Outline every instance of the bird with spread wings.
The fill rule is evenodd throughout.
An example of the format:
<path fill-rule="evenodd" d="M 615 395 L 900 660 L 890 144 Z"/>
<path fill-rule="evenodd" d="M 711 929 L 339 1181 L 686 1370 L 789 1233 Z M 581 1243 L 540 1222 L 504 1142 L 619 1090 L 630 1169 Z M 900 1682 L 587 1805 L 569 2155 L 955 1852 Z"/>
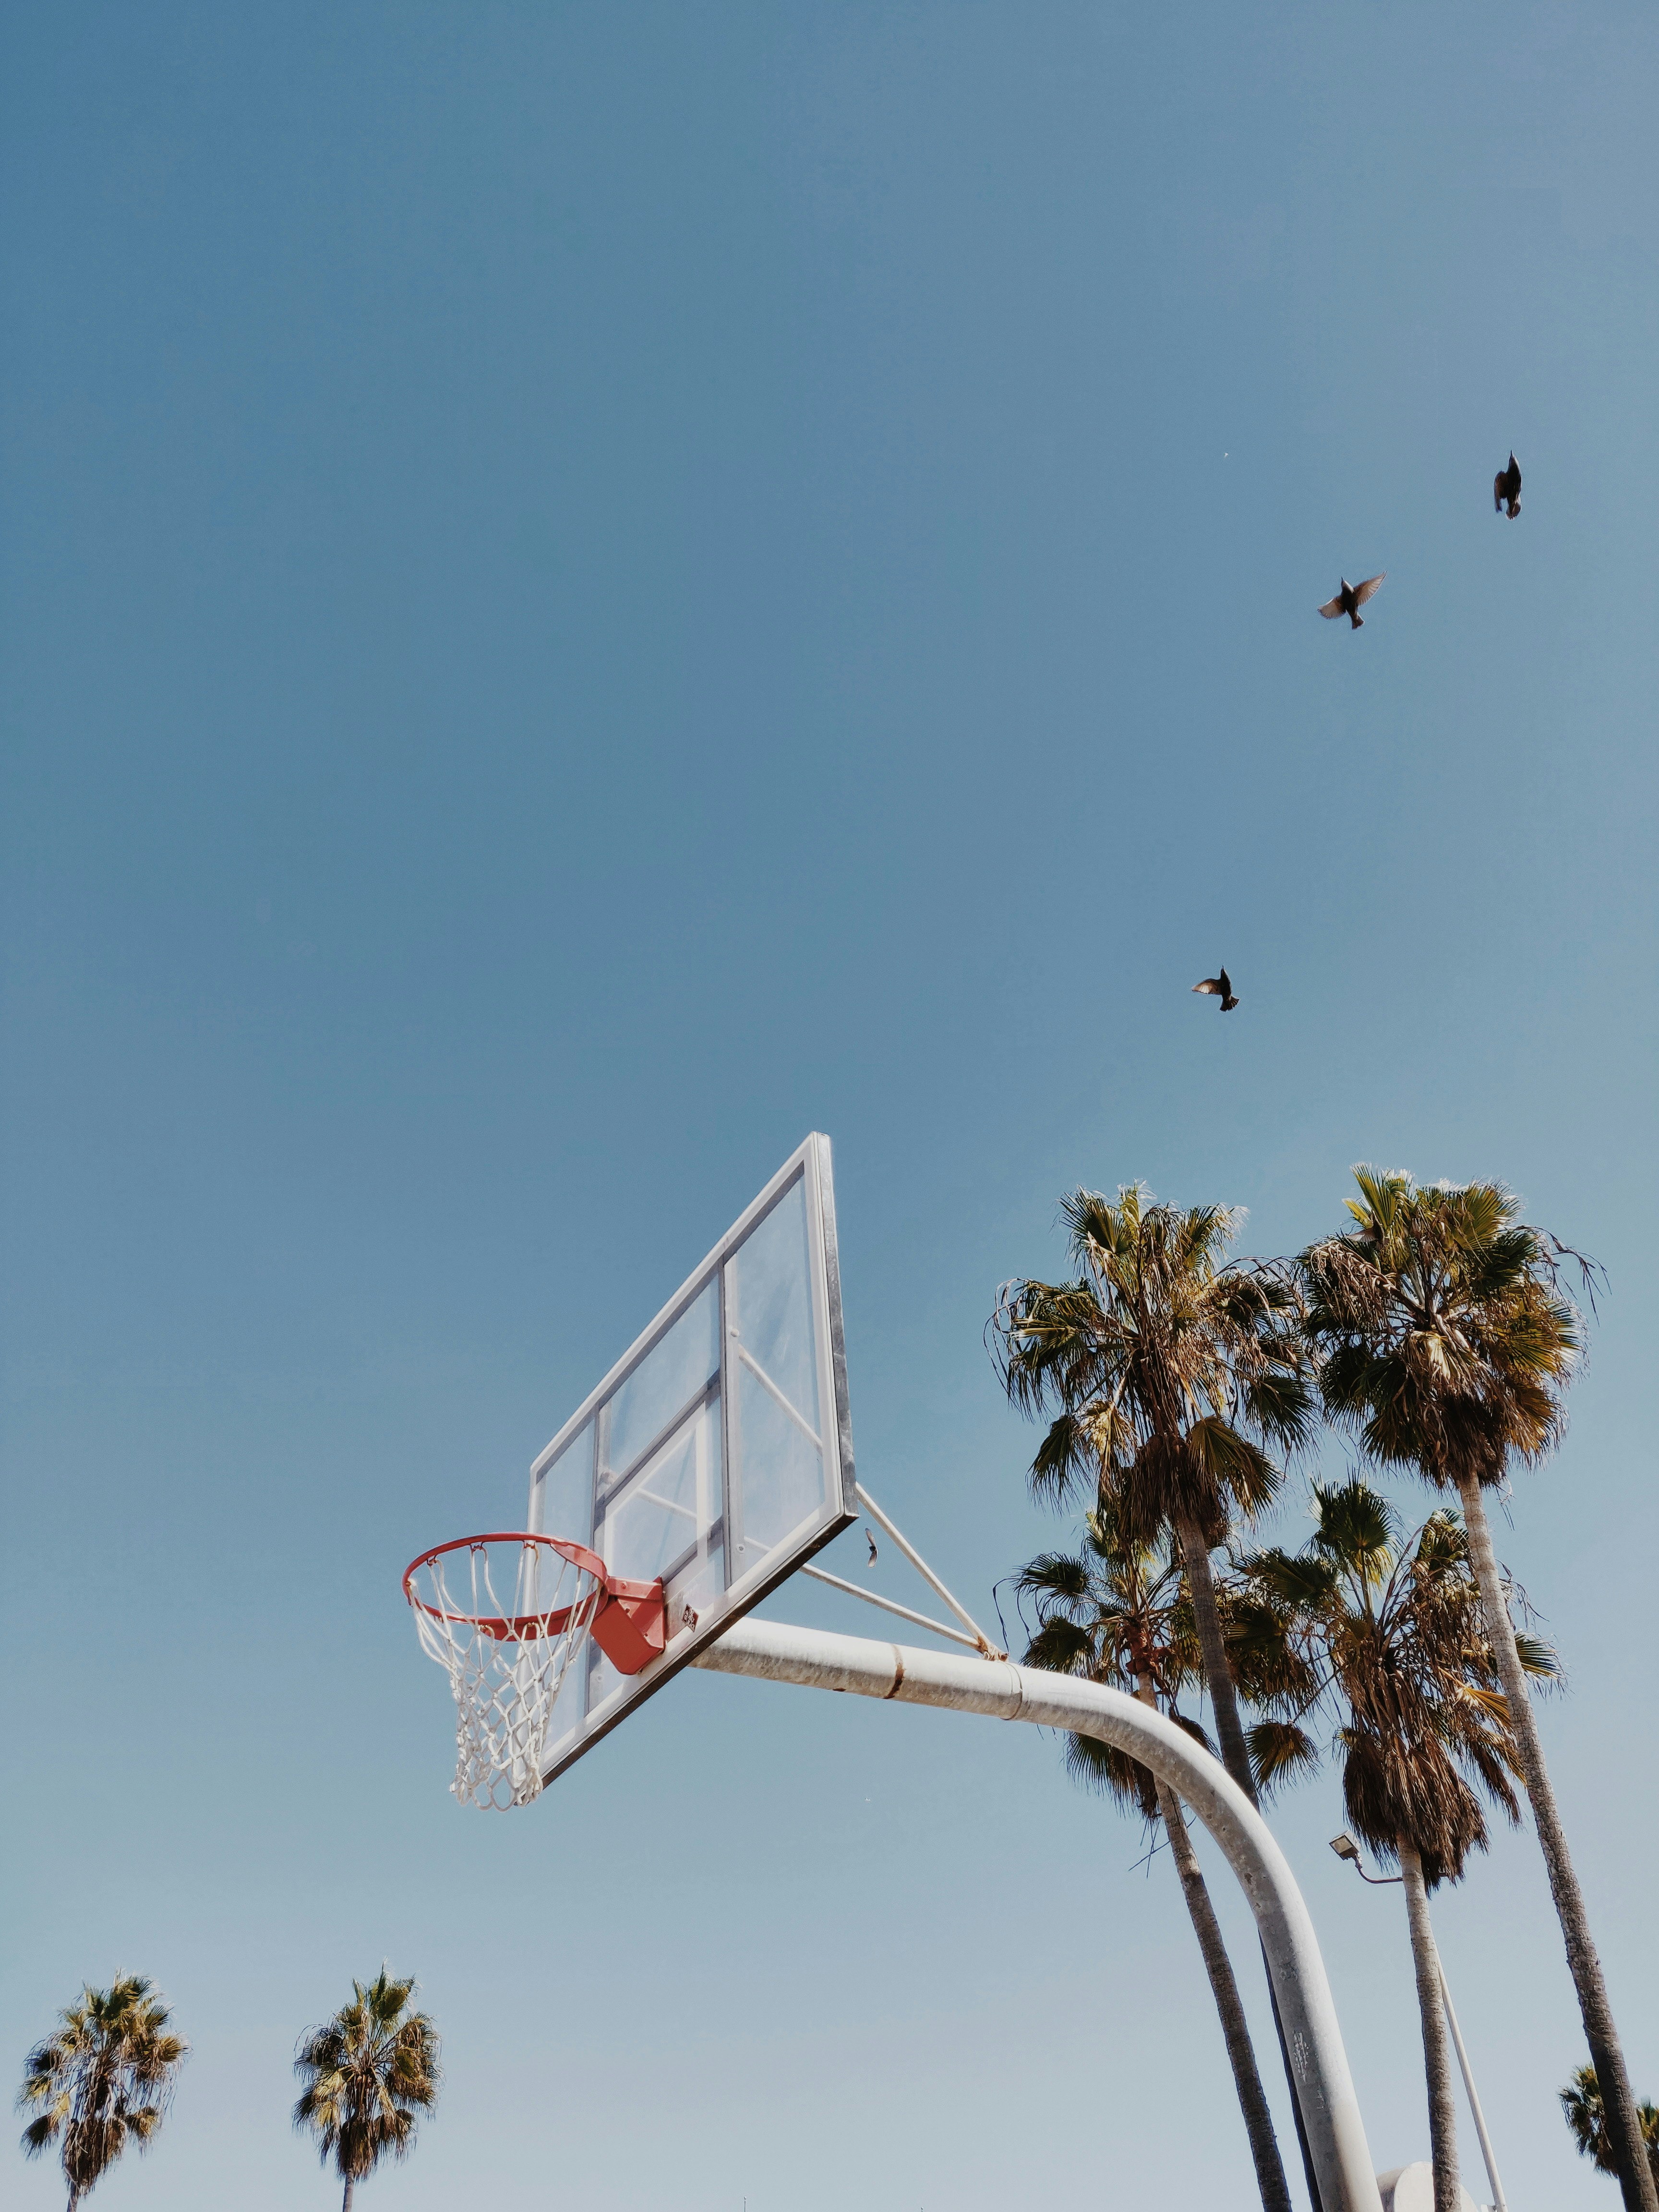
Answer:
<path fill-rule="evenodd" d="M 1350 585 L 1346 578 L 1340 579 L 1339 593 L 1318 608 L 1318 612 L 1327 619 L 1335 619 L 1346 615 L 1349 617 L 1352 629 L 1363 626 L 1363 618 L 1358 611 L 1373 596 L 1385 579 L 1386 572 L 1382 572 L 1356 585 Z"/>
<path fill-rule="evenodd" d="M 1192 988 L 1195 993 L 1219 996 L 1221 1000 L 1221 1012 L 1224 1013 L 1234 1009 L 1240 1002 L 1238 997 L 1233 994 L 1228 973 L 1224 966 L 1217 977 L 1202 980 Z"/>

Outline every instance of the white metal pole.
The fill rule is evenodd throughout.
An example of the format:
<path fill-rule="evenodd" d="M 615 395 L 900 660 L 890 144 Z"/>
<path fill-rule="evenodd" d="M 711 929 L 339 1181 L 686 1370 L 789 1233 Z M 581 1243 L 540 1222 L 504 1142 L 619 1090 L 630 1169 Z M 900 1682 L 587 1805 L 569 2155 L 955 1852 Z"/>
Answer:
<path fill-rule="evenodd" d="M 1492 2193 L 1493 2212 L 1507 2212 L 1507 2207 L 1480 2102 L 1477 2094 L 1472 2071 L 1442 1962 L 1439 1971 L 1444 2008 Z"/>
<path fill-rule="evenodd" d="M 1325 2212 L 1382 2212 L 1376 2177 L 1321 1954 L 1305 1904 L 1272 1832 L 1220 1764 L 1165 1717 L 1120 1692 L 1080 1680 L 1012 1665 L 764 1621 L 750 1616 L 736 1623 L 692 1662 L 704 1668 L 1030 1723 L 1094 1736 L 1135 1757 L 1182 1797 L 1222 1848 L 1253 1910 L 1277 1996 Z"/>

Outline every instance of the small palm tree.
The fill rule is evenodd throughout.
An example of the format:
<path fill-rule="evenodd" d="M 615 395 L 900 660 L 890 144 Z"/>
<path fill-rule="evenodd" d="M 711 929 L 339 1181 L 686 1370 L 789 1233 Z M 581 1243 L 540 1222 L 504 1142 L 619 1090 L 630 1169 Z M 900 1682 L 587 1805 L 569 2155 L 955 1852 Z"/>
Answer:
<path fill-rule="evenodd" d="M 1038 1625 L 1024 1655 L 1028 1663 L 1118 1687 L 1167 1712 L 1202 1740 L 1202 1732 L 1178 1711 L 1181 1689 L 1203 1680 L 1190 1605 L 1182 1595 L 1179 1562 L 1170 1549 L 1128 1536 L 1115 1500 L 1106 1493 L 1086 1519 L 1084 1540 L 1078 1553 L 1048 1553 L 1030 1562 L 1015 1579 L 1018 1595 L 1033 1599 Z M 1289 2212 L 1291 2198 L 1236 1979 L 1178 1796 L 1138 1762 L 1094 1736 L 1073 1734 L 1067 1740 L 1066 1765 L 1075 1778 L 1153 1823 L 1161 1818 L 1219 2016 L 1265 2212 Z M 1285 1667 L 1271 1687 L 1283 1693 Z M 1245 1669 L 1253 1666 L 1253 1648 L 1245 1654 Z"/>
<path fill-rule="evenodd" d="M 1566 2121 L 1580 2154 L 1589 2157 L 1597 2171 L 1616 2174 L 1617 2169 L 1607 2138 L 1604 2106 L 1594 2067 L 1587 2064 L 1576 2069 L 1567 2086 L 1559 2093 Z M 1650 2168 L 1659 2180 L 1659 2107 L 1645 2099 L 1638 2107 Z"/>
<path fill-rule="evenodd" d="M 31 2158 L 58 2144 L 72 2212 L 131 2143 L 148 2149 L 166 2115 L 189 2045 L 168 2027 L 170 2010 L 146 1977 L 122 1975 L 106 1990 L 86 1986 L 79 2002 L 60 2014 L 60 2027 L 30 2051 L 17 2107 L 37 2115 L 24 2131 L 22 2147 Z"/>
<path fill-rule="evenodd" d="M 1301 1258 L 1308 1334 L 1320 1359 L 1320 1385 L 1328 1413 L 1355 1431 L 1364 1453 L 1379 1465 L 1409 1467 L 1433 1486 L 1458 1495 L 1516 1747 L 1561 1926 L 1590 2057 L 1607 2104 L 1607 2133 L 1627 2212 L 1659 2212 L 1659 2199 L 1584 1904 L 1548 1773 L 1487 1520 L 1485 1493 L 1504 1481 L 1511 1461 L 1534 1465 L 1558 1443 L 1564 1424 L 1563 1396 L 1582 1350 L 1582 1318 L 1559 1282 L 1563 1261 L 1575 1260 L 1589 1279 L 1590 1266 L 1545 1231 L 1522 1222 L 1517 1200 L 1500 1185 L 1419 1186 L 1408 1176 L 1358 1168 L 1350 1230 L 1313 1246 Z"/>
<path fill-rule="evenodd" d="M 1000 1374 L 1011 1401 L 1030 1416 L 1053 1416 L 1030 1471 L 1033 1493 L 1057 1505 L 1110 1490 L 1129 1534 L 1146 1540 L 1168 1528 L 1180 1550 L 1224 1765 L 1253 1803 L 1258 1796 L 1225 1644 L 1210 1555 L 1237 1522 L 1249 1522 L 1273 1499 L 1282 1477 L 1265 1447 L 1292 1449 L 1307 1440 L 1314 1413 L 1293 1291 L 1278 1270 L 1226 1261 L 1240 1216 L 1224 1206 L 1164 1206 L 1138 1184 L 1121 1188 L 1116 1200 L 1079 1188 L 1060 1205 L 1076 1277 L 1060 1285 L 1024 1279 L 1006 1285 L 989 1328 Z M 1310 2199 L 1320 2202 L 1295 2074 L 1269 1978 L 1269 1991 Z"/>
<path fill-rule="evenodd" d="M 385 1966 L 368 1986 L 353 1981 L 354 1997 L 329 2021 L 306 2032 L 296 2051 L 294 2070 L 306 2086 L 293 2111 L 294 2124 L 315 2135 L 325 2164 L 331 2154 L 344 2186 L 342 2212 L 350 2212 L 356 2183 L 372 2175 L 383 2154 L 402 2160 L 414 2145 L 417 2113 L 434 2108 L 441 2082 L 438 2033 L 427 2014 L 408 2008 L 416 1986 L 414 1978 L 393 1979 Z"/>
<path fill-rule="evenodd" d="M 1348 1820 L 1380 1857 L 1398 1864 L 1403 1879 L 1424 2045 L 1437 2212 L 1458 2212 L 1459 2186 L 1453 2086 L 1440 1966 L 1428 1912 L 1427 1893 L 1441 1882 L 1460 1880 L 1470 1851 L 1487 1846 L 1483 1796 L 1518 1822 L 1514 1747 L 1463 1528 L 1452 1513 L 1437 1512 L 1405 1543 L 1391 1507 L 1361 1480 L 1313 1492 L 1316 1533 L 1299 1555 L 1267 1550 L 1247 1564 L 1268 1602 L 1281 1607 L 1288 1637 L 1303 1644 L 1319 1670 L 1316 1704 L 1334 1704 L 1342 1721 L 1336 1732 Z M 1262 1765 L 1282 1774 L 1316 1764 L 1318 1747 L 1295 1727 L 1279 1727 Z M 1529 1638 L 1522 1642 L 1522 1662 L 1539 1675 L 1557 1671 L 1549 1650 Z"/>

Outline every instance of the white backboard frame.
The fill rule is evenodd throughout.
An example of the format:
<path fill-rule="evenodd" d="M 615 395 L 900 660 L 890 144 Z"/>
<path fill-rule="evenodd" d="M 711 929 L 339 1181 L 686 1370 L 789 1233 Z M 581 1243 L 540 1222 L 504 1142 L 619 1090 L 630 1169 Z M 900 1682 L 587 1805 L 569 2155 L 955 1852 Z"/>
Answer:
<path fill-rule="evenodd" d="M 702 1505 L 690 1550 L 660 1565 L 668 1598 L 668 1641 L 662 1653 L 631 1678 L 586 1668 L 562 1698 L 549 1740 L 544 1783 L 556 1778 L 859 1516 L 850 1424 L 830 1139 L 815 1132 L 806 1138 L 532 1464 L 527 1529 L 593 1545 L 613 1573 L 635 1574 L 639 1565 L 618 1553 L 620 1520 L 631 1486 L 645 1486 L 653 1458 L 671 1449 L 663 1437 L 684 1437 L 683 1466 L 694 1450 L 718 1465 L 718 1536 Z M 750 1357 L 730 1311 L 732 1263 L 778 1207 L 794 1206 L 798 1182 L 805 1208 L 817 1422 L 815 1432 Z M 750 1559 L 740 1496 L 744 1449 L 734 1431 L 741 1366 L 819 1447 L 821 1474 L 819 1500 L 776 1541 Z M 659 1434 L 612 1475 L 603 1442 L 625 1387 L 674 1328 L 691 1316 L 706 1297 L 717 1303 L 717 1361 L 700 1396 L 695 1386 Z M 588 1528 L 544 1525 L 581 1488 L 582 1473 L 558 1474 L 555 1465 L 586 1450 L 590 1470 Z M 706 1467 L 693 1475 L 694 1494 L 713 1505 L 716 1486 Z M 694 1425 L 708 1431 L 708 1446 L 689 1434 Z"/>

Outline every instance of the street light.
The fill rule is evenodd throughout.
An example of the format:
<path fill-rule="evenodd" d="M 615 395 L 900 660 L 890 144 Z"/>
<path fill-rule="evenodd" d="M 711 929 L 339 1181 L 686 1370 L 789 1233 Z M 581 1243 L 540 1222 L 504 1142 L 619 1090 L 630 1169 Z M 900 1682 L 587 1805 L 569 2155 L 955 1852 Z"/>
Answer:
<path fill-rule="evenodd" d="M 1436 1946 L 1436 1955 L 1443 2005 L 1492 2189 L 1494 2212 L 1508 2212 L 1495 2158 L 1449 1990 Z M 1330 1848 L 1344 1863 L 1352 1863 L 1363 1880 L 1375 1886 L 1387 1886 L 1401 1881 L 1402 1877 L 1374 1877 L 1365 1873 L 1358 1845 L 1346 1831 L 1331 1840 Z"/>
<path fill-rule="evenodd" d="M 1352 1863 L 1363 1880 L 1376 1886 L 1391 1886 L 1402 1882 L 1403 1877 L 1374 1877 L 1365 1874 L 1361 1859 L 1359 1848 L 1352 1837 L 1345 1832 L 1332 1840 L 1330 1846 L 1340 1859 Z"/>

